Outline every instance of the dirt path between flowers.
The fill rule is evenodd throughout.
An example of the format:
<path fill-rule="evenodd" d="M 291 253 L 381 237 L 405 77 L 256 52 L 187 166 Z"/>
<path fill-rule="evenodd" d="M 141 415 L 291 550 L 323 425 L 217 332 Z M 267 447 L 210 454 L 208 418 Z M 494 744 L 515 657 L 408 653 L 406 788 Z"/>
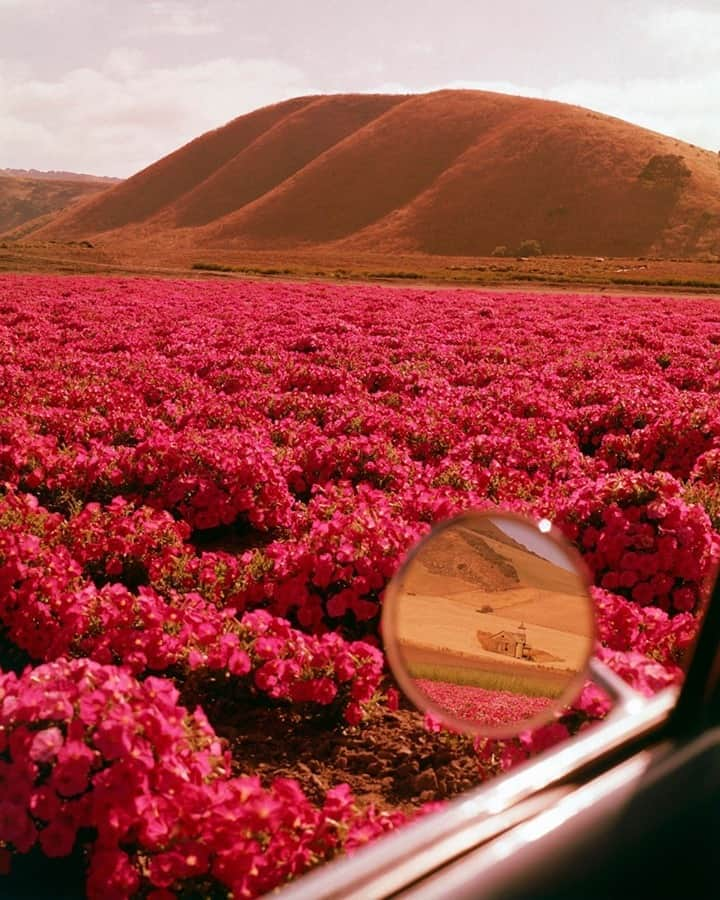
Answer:
<path fill-rule="evenodd" d="M 407 707 L 396 711 L 382 710 L 361 726 L 343 728 L 316 720 L 302 720 L 290 710 L 257 707 L 243 710 L 242 722 L 214 722 L 217 731 L 229 740 L 237 773 L 258 775 L 265 785 L 278 776 L 296 779 L 312 802 L 321 803 L 328 789 L 344 782 L 350 785 L 359 806 L 374 804 L 380 809 L 413 811 L 426 802 L 448 799 L 479 783 L 477 759 L 470 738 L 453 735 L 439 736 L 426 732 L 421 715 Z"/>

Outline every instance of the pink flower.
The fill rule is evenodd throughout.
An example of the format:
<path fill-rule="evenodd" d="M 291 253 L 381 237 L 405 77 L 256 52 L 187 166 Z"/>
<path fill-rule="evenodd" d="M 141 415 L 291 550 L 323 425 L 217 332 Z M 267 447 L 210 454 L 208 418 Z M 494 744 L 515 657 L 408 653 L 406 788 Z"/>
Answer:
<path fill-rule="evenodd" d="M 437 717 L 430 713 L 425 713 L 423 721 L 425 730 L 431 733 L 439 733 L 443 727 L 442 722 Z"/>
<path fill-rule="evenodd" d="M 56 755 L 63 744 L 63 735 L 59 728 L 53 726 L 42 730 L 36 733 L 32 741 L 29 752 L 30 758 L 37 762 L 49 762 Z"/>
<path fill-rule="evenodd" d="M 39 841 L 44 853 L 49 857 L 61 857 L 69 855 L 72 851 L 76 839 L 77 825 L 71 817 L 59 815 L 54 817 L 50 823 L 39 833 Z"/>
<path fill-rule="evenodd" d="M 94 733 L 94 744 L 106 758 L 111 759 L 122 757 L 129 753 L 132 747 L 132 732 L 137 730 L 137 726 L 133 726 L 133 722 L 123 722 L 113 718 L 107 718 L 100 722 Z"/>
<path fill-rule="evenodd" d="M 527 735 L 524 741 L 533 753 L 539 753 L 556 745 L 569 737 L 569 732 L 567 727 L 560 722 L 557 722 L 539 727 Z"/>
<path fill-rule="evenodd" d="M 346 708 L 344 714 L 345 720 L 351 725 L 358 725 L 362 719 L 362 708 L 360 704 L 356 702 L 351 702 Z"/>
<path fill-rule="evenodd" d="M 73 796 L 82 792 L 87 788 L 89 775 L 95 756 L 92 750 L 84 743 L 78 740 L 67 741 L 58 755 L 57 764 L 52 771 L 51 782 L 56 791 L 63 796 Z"/>
<path fill-rule="evenodd" d="M 61 808 L 61 804 L 57 794 L 50 786 L 44 785 L 34 791 L 30 798 L 28 807 L 33 816 L 37 819 L 41 819 L 47 821 L 54 819 L 60 812 Z"/>
<path fill-rule="evenodd" d="M 134 895 L 140 883 L 140 876 L 125 852 L 113 849 L 106 850 L 96 850 L 91 856 L 87 884 L 89 900 L 100 900 L 100 898 L 110 898 L 119 900 Z"/>

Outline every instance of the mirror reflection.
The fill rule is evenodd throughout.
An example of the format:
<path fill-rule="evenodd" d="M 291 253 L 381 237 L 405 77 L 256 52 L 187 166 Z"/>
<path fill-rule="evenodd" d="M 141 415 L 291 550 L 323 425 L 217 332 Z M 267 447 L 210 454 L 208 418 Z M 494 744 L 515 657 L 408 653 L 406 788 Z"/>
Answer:
<path fill-rule="evenodd" d="M 439 527 L 419 545 L 388 588 L 383 626 L 388 656 L 400 684 L 415 703 L 455 727 L 488 733 L 514 733 L 526 726 L 548 720 L 579 691 L 594 642 L 594 619 L 583 566 L 570 545 L 551 532 L 549 522 L 538 523 L 505 513 L 477 514 L 462 516 Z"/>

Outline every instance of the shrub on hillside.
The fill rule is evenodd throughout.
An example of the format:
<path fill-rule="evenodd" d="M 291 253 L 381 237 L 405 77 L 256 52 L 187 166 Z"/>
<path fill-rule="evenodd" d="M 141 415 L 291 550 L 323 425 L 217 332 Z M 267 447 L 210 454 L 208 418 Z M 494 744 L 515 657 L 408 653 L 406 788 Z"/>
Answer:
<path fill-rule="evenodd" d="M 516 252 L 516 256 L 523 256 L 527 257 L 532 256 L 539 256 L 543 255 L 543 251 L 541 243 L 537 240 L 533 239 L 527 239 L 520 242 Z"/>
<path fill-rule="evenodd" d="M 652 156 L 638 176 L 642 181 L 660 186 L 679 187 L 691 176 L 691 171 L 680 154 L 657 154 Z"/>
<path fill-rule="evenodd" d="M 532 239 L 524 239 L 514 250 L 506 245 L 499 245 L 494 248 L 491 255 L 494 257 L 500 257 L 504 258 L 513 257 L 526 257 L 543 255 L 543 249 L 541 244 L 538 240 Z"/>

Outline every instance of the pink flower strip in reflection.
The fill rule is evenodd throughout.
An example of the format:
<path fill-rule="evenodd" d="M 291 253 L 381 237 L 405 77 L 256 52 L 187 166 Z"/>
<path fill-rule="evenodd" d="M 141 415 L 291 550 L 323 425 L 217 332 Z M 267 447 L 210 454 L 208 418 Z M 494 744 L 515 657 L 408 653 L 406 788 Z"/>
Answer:
<path fill-rule="evenodd" d="M 548 698 L 519 695 L 509 691 L 494 691 L 468 685 L 458 685 L 446 682 L 422 679 L 415 679 L 414 684 L 418 690 L 437 705 L 450 712 L 458 719 L 479 721 L 488 726 L 495 726 L 532 718 L 548 706 L 551 702 Z"/>

